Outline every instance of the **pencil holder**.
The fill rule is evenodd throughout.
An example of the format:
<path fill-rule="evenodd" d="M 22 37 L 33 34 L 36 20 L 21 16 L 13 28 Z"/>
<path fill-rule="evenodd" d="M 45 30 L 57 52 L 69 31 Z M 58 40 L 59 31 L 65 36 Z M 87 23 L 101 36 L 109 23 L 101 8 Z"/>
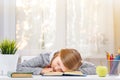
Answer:
<path fill-rule="evenodd" d="M 119 67 L 120 60 L 107 60 L 108 72 L 109 75 L 112 76 L 118 76 L 120 72 L 120 65 Z"/>

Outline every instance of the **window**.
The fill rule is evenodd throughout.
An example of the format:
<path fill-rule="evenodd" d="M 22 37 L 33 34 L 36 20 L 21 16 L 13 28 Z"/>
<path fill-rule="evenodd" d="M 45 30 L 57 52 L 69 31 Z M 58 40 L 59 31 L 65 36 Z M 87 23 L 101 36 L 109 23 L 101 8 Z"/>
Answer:
<path fill-rule="evenodd" d="M 66 46 L 71 47 L 77 48 L 81 53 L 83 56 L 87 57 L 106 57 L 105 55 L 105 51 L 115 52 L 114 51 L 114 40 L 113 33 L 114 35 L 113 28 L 113 4 L 112 0 L 67 0 L 67 27 L 66 25 L 67 29 L 66 28 L 67 33 Z M 98 55 L 99 53 L 99 56 Z"/>
<path fill-rule="evenodd" d="M 16 0 L 16 38 L 18 42 L 21 45 L 19 45 L 21 50 L 28 50 L 28 51 L 30 50 L 34 51 L 38 50 L 40 52 L 42 50 L 50 49 L 52 47 L 55 40 L 56 26 L 56 0 Z"/>
<path fill-rule="evenodd" d="M 33 54 L 37 51 L 37 52 L 53 50 L 67 47 L 70 48 L 75 48 L 80 51 L 81 54 L 85 57 L 94 57 L 98 55 L 99 54 L 98 58 L 99 57 L 104 57 L 105 53 L 105 50 L 113 52 L 114 50 L 114 46 L 113 41 L 114 43 L 113 34 L 113 15 L 112 0 L 16 0 L 16 38 L 17 40 L 20 44 L 20 49 L 23 51 L 27 50 L 30 54 L 28 55 Z"/>

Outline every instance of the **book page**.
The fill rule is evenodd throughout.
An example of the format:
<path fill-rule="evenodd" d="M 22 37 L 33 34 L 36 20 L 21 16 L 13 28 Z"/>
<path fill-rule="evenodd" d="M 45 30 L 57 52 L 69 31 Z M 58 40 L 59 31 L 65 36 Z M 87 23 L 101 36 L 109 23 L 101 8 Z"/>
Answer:
<path fill-rule="evenodd" d="M 48 72 L 44 74 L 41 75 L 45 76 L 84 76 L 86 75 L 79 71 L 70 71 L 68 72 Z"/>
<path fill-rule="evenodd" d="M 79 71 L 73 71 L 69 72 L 64 72 L 64 75 L 83 75 L 83 73 Z"/>
<path fill-rule="evenodd" d="M 63 72 L 48 72 L 43 74 L 45 76 L 54 76 L 63 75 Z"/>

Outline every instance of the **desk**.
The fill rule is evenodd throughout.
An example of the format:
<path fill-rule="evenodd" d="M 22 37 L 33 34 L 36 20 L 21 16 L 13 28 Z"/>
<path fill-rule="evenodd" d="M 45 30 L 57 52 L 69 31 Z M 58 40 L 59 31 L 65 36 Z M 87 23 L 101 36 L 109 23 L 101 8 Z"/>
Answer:
<path fill-rule="evenodd" d="M 99 77 L 96 75 L 88 75 L 87 77 L 83 77 L 71 76 L 54 76 L 56 77 L 50 76 L 44 76 L 34 75 L 33 78 L 12 78 L 5 76 L 0 76 L 0 80 L 120 80 L 120 76 L 109 76 L 103 77 Z"/>

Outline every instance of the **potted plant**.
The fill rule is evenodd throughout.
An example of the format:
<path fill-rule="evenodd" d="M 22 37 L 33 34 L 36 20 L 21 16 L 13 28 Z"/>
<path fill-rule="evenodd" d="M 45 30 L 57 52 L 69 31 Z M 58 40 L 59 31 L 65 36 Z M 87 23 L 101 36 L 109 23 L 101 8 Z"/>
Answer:
<path fill-rule="evenodd" d="M 14 40 L 5 39 L 5 41 L 4 39 L 1 43 L 0 41 L 0 54 L 1 52 L 0 57 L 0 68 L 1 74 L 4 74 L 2 75 L 7 74 L 8 71 L 16 71 L 16 68 L 18 60 L 18 55 L 16 53 L 17 49 L 18 50 L 16 41 Z"/>
<path fill-rule="evenodd" d="M 7 40 L 3 40 L 0 44 L 0 48 L 1 54 L 12 54 L 12 55 L 16 53 L 17 49 L 17 46 L 16 41 L 12 40 L 11 41 L 6 39 Z"/>

